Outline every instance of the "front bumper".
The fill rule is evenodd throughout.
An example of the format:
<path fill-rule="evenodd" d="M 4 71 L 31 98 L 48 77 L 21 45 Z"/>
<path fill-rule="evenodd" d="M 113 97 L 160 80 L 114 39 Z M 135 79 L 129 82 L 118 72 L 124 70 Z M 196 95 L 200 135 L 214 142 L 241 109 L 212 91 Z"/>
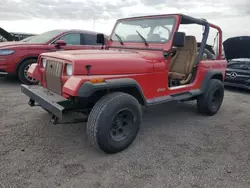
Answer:
<path fill-rule="evenodd" d="M 7 67 L 7 62 L 6 64 L 7 60 L 6 58 L 1 56 L 0 59 L 0 76 L 7 75 L 8 74 Z"/>
<path fill-rule="evenodd" d="M 246 89 L 250 90 L 250 83 L 248 84 L 242 84 L 234 82 L 230 82 L 224 81 L 224 85 L 227 86 L 239 88 Z"/>
<path fill-rule="evenodd" d="M 39 104 L 38 105 L 45 109 L 54 115 L 60 120 L 64 119 L 63 118 L 63 113 L 65 109 L 65 107 L 60 104 L 68 100 L 61 96 L 41 86 L 36 85 L 32 85 L 30 86 L 22 84 L 21 87 L 21 92 L 30 97 L 30 100 L 35 102 Z"/>

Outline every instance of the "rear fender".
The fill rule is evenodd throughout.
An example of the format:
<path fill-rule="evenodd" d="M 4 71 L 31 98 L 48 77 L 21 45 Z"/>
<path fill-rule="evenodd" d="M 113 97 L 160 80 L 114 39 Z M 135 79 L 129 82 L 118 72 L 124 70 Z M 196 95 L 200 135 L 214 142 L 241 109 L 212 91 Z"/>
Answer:
<path fill-rule="evenodd" d="M 208 70 L 208 71 L 205 75 L 201 85 L 201 91 L 204 92 L 205 92 L 205 88 L 206 89 L 208 84 L 211 79 L 217 79 L 223 82 L 224 82 L 224 77 L 222 72 L 218 70 Z"/>

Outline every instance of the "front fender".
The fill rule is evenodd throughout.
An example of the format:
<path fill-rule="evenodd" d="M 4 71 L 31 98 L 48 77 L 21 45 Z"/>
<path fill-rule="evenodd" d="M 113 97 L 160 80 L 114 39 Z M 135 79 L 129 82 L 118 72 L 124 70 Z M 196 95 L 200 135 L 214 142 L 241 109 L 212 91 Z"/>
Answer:
<path fill-rule="evenodd" d="M 119 79 L 114 79 L 106 80 L 105 82 L 101 83 L 94 84 L 90 82 L 86 82 L 79 88 L 78 92 L 78 96 L 87 97 L 91 96 L 94 92 L 102 90 L 106 90 L 123 88 L 128 87 L 135 87 L 140 93 L 143 96 L 142 90 L 136 80 L 129 78 L 117 78 Z"/>
<path fill-rule="evenodd" d="M 145 101 L 144 95 L 141 88 L 136 80 L 135 80 L 131 78 L 120 78 L 108 79 L 101 83 L 91 83 L 88 78 L 88 80 L 77 77 L 70 77 L 63 87 L 63 93 L 67 94 L 68 95 L 81 97 L 86 98 L 90 97 L 94 92 L 105 90 L 120 89 L 132 87 L 137 89 L 144 101 Z"/>

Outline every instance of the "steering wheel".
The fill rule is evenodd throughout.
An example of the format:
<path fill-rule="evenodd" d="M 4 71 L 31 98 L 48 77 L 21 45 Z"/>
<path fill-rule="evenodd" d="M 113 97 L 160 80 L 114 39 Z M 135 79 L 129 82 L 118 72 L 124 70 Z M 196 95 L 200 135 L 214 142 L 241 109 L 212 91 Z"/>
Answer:
<path fill-rule="evenodd" d="M 160 27 L 161 27 L 168 31 L 168 37 L 169 37 L 171 32 L 169 28 L 164 26 L 156 26 L 154 29 L 154 30 Z M 167 40 L 167 38 L 161 37 L 161 40 Z"/>
<path fill-rule="evenodd" d="M 215 55 L 209 51 L 209 50 L 205 48 L 204 51 L 204 52 L 207 56 L 208 61 L 209 60 L 211 60 L 215 59 Z M 197 48 L 198 54 L 200 51 L 200 47 Z"/>

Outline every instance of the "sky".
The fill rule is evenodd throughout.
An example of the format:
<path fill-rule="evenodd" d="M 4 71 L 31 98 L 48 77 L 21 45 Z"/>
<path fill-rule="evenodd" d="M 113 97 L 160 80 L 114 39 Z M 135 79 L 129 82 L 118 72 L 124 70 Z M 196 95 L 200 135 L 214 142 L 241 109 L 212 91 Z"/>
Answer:
<path fill-rule="evenodd" d="M 182 13 L 199 18 L 204 18 L 213 23 L 220 26 L 223 31 L 223 40 L 224 40 L 230 37 L 242 35 L 250 35 L 250 0 L 181 0 L 0 0 L 0 27 L 1 27 L 10 32 L 42 33 L 49 30 L 56 29 L 81 29 L 98 31 L 109 35 L 117 19 L 126 17 L 159 14 L 178 13 Z"/>

